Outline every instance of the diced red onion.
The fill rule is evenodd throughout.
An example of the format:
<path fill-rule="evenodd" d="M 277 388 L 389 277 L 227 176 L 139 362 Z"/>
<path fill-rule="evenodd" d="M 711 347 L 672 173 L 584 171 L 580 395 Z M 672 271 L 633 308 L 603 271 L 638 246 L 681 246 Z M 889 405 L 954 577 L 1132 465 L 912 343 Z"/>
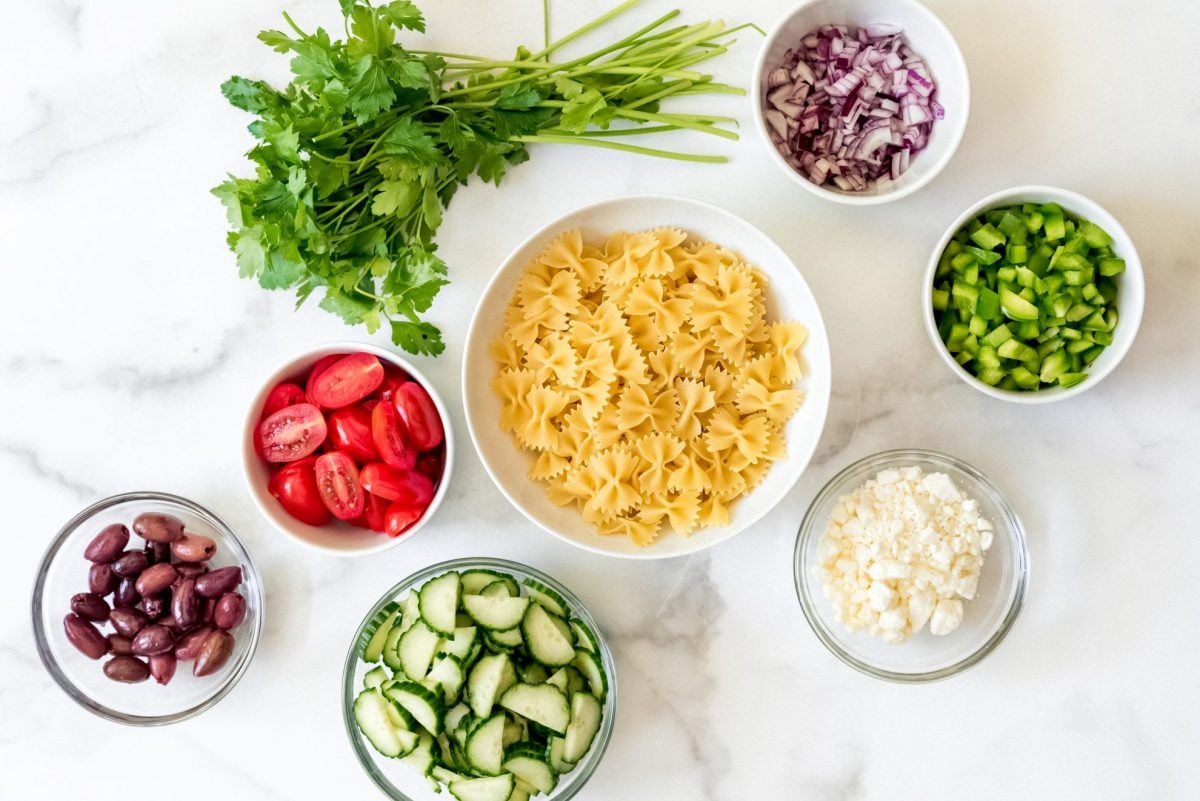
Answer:
<path fill-rule="evenodd" d="M 788 50 L 782 63 L 768 74 L 764 114 L 773 141 L 790 165 L 819 185 L 831 185 L 850 193 L 880 188 L 897 179 L 908 168 L 911 157 L 926 146 L 932 125 L 946 115 L 943 106 L 935 99 L 936 86 L 924 61 L 910 49 L 899 26 L 874 22 L 856 29 L 826 25 L 804 36 L 796 49 Z"/>

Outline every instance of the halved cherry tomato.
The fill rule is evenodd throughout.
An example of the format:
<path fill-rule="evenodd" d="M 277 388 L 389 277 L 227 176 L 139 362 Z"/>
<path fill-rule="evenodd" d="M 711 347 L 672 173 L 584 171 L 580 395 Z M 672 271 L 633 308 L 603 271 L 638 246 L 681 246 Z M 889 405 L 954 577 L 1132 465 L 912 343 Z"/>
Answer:
<path fill-rule="evenodd" d="M 392 399 L 397 389 L 404 384 L 409 382 L 409 378 L 405 375 L 400 373 L 393 368 L 385 368 L 386 373 L 385 378 L 379 389 L 377 390 L 376 395 L 379 399 L 387 401 Z"/>
<path fill-rule="evenodd" d="M 400 501 L 410 506 L 426 508 L 434 497 L 433 482 L 425 475 L 416 471 L 403 471 L 394 469 L 382 462 L 373 462 L 363 467 L 360 473 L 360 481 L 367 492 L 384 498 L 390 501 Z"/>
<path fill-rule="evenodd" d="M 388 466 L 402 470 L 410 470 L 415 466 L 417 453 L 410 441 L 406 427 L 394 405 L 390 403 L 380 403 L 371 411 L 373 440 L 380 457 Z"/>
<path fill-rule="evenodd" d="M 421 385 L 416 382 L 409 382 L 397 388 L 392 400 L 396 408 L 406 425 L 411 441 L 418 451 L 427 451 L 440 444 L 444 436 L 442 421 L 433 400 Z"/>
<path fill-rule="evenodd" d="M 268 462 L 288 462 L 300 459 L 314 452 L 326 438 L 327 429 L 324 417 L 316 406 L 308 403 L 299 403 L 287 407 L 276 412 L 260 423 L 257 433 L 262 455 Z"/>
<path fill-rule="evenodd" d="M 268 486 L 270 494 L 275 497 L 290 515 L 300 521 L 316 527 L 329 523 L 330 515 L 320 497 L 314 467 L 316 457 L 308 457 L 301 460 L 287 464 L 270 479 Z"/>
<path fill-rule="evenodd" d="M 327 421 L 329 441 L 333 449 L 339 450 L 347 454 L 359 464 L 375 461 L 379 459 L 372 437 L 372 420 L 370 411 L 362 406 L 358 405 L 339 409 L 329 414 Z"/>
<path fill-rule="evenodd" d="M 384 532 L 386 528 L 386 512 L 389 504 L 387 500 L 368 492 L 366 496 L 366 501 L 363 514 L 353 522 L 360 526 L 378 532 Z"/>
<path fill-rule="evenodd" d="M 414 525 L 424 513 L 424 508 L 411 507 L 401 502 L 393 502 L 388 507 L 385 519 L 385 530 L 388 536 L 397 537 L 401 535 Z"/>
<path fill-rule="evenodd" d="M 269 392 L 264 404 L 260 420 L 265 418 L 288 406 L 305 402 L 306 398 L 305 392 L 299 385 L 289 382 L 285 382 L 276 386 Z"/>
<path fill-rule="evenodd" d="M 305 385 L 306 397 L 309 403 L 320 406 L 313 393 L 316 379 L 331 366 L 345 357 L 346 354 L 330 354 L 319 359 L 310 370 Z"/>
<path fill-rule="evenodd" d="M 359 352 L 345 356 L 328 367 L 318 375 L 310 378 L 309 386 L 311 395 L 317 405 L 327 409 L 341 408 L 362 400 L 376 390 L 384 379 L 384 369 L 378 358 L 372 354 Z"/>
<path fill-rule="evenodd" d="M 430 479 L 435 487 L 440 481 L 444 472 L 444 455 L 443 450 L 439 448 L 437 451 L 424 453 L 419 456 L 416 466 L 416 469 Z"/>
<path fill-rule="evenodd" d="M 317 457 L 315 464 L 316 483 L 321 501 L 334 516 L 342 520 L 352 520 L 362 514 L 365 508 L 365 498 L 356 467 L 351 459 L 343 453 L 334 451 Z"/>

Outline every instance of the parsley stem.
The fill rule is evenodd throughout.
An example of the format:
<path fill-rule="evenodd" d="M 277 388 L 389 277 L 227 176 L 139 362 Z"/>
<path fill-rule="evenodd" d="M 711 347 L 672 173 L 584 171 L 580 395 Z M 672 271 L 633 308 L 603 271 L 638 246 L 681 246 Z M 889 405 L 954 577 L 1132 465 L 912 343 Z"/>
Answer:
<path fill-rule="evenodd" d="M 301 39 L 306 40 L 310 37 L 296 24 L 286 10 L 281 13 L 285 20 L 292 29 Z"/>
<path fill-rule="evenodd" d="M 547 58 L 549 54 L 601 26 L 638 4 L 642 0 L 626 0 L 624 2 L 581 27 L 552 43 L 548 43 L 543 50 L 530 57 L 535 60 Z"/>
<path fill-rule="evenodd" d="M 732 140 L 738 140 L 739 136 L 736 132 L 725 130 L 705 122 L 691 119 L 684 115 L 663 114 L 644 112 L 630 109 L 618 108 L 615 112 L 616 116 L 635 120 L 674 124 L 680 127 Z"/>
<path fill-rule="evenodd" d="M 583 136 L 566 136 L 547 134 L 513 136 L 514 141 L 534 143 L 574 144 L 622 151 L 637 154 L 683 161 L 709 163 L 724 163 L 728 161 L 727 156 L 684 153 L 644 147 L 621 142 L 612 142 L 594 139 Z"/>
<path fill-rule="evenodd" d="M 549 0 L 543 0 L 543 23 L 544 47 L 548 48 L 550 45 L 550 7 Z M 548 56 L 546 60 L 548 61 Z"/>

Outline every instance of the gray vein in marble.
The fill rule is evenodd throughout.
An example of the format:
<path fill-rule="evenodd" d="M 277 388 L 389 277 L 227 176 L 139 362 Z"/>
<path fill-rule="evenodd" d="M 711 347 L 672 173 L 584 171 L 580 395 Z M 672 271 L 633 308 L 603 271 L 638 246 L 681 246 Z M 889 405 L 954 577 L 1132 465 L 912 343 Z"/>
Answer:
<path fill-rule="evenodd" d="M 78 156 L 86 155 L 113 145 L 135 141 L 161 127 L 161 121 L 134 130 L 115 134 L 78 146 L 63 149 L 53 155 L 48 161 L 24 174 L 0 179 L 0 188 L 13 188 L 27 186 L 42 180 L 48 176 L 62 163 Z M 15 154 L 9 154 L 10 158 Z"/>
<path fill-rule="evenodd" d="M 81 499 L 94 497 L 99 493 L 93 488 L 69 477 L 64 473 L 45 465 L 36 451 L 32 447 L 8 441 L 0 440 L 0 456 L 5 456 L 23 465 L 28 471 L 41 480 L 47 481 Z"/>
<path fill-rule="evenodd" d="M 46 129 L 52 124 L 53 118 L 52 107 L 49 101 L 42 97 L 38 93 L 30 91 L 29 95 L 31 102 L 39 109 L 39 118 L 32 126 L 10 139 L 0 142 L 0 147 L 9 148 L 17 146 Z"/>

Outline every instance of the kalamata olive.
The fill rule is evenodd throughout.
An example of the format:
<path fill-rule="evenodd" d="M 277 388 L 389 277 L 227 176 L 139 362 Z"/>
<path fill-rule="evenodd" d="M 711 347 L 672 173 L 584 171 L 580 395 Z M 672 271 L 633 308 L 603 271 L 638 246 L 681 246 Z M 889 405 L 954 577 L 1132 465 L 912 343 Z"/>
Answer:
<path fill-rule="evenodd" d="M 132 642 L 130 638 L 117 634 L 110 634 L 107 638 L 109 649 L 113 655 L 132 655 Z"/>
<path fill-rule="evenodd" d="M 218 629 L 212 631 L 204 641 L 196 658 L 193 668 L 193 676 L 200 677 L 209 675 L 219 670 L 228 660 L 232 652 L 235 641 L 232 635 L 226 631 Z"/>
<path fill-rule="evenodd" d="M 103 621 L 108 618 L 110 611 L 109 604 L 98 595 L 93 593 L 80 593 L 73 596 L 70 601 L 70 610 L 80 617 L 92 621 Z"/>
<path fill-rule="evenodd" d="M 64 629 L 66 637 L 78 650 L 91 659 L 99 659 L 108 652 L 109 646 L 105 637 L 99 633 L 91 623 L 73 613 L 67 615 L 64 619 Z"/>
<path fill-rule="evenodd" d="M 177 666 L 177 659 L 173 653 L 164 653 L 152 655 L 148 658 L 150 675 L 161 685 L 165 685 L 169 683 L 175 674 Z"/>
<path fill-rule="evenodd" d="M 168 563 L 160 563 L 148 566 L 137 578 L 135 586 L 140 595 L 144 597 L 156 594 L 166 589 L 174 583 L 178 575 L 176 569 Z"/>
<path fill-rule="evenodd" d="M 238 566 L 230 566 L 214 570 L 196 579 L 195 589 L 198 594 L 207 598 L 217 598 L 237 588 L 242 583 L 242 569 Z"/>
<path fill-rule="evenodd" d="M 147 542 L 143 550 L 146 554 L 151 565 L 159 563 L 169 563 L 171 559 L 170 547 L 169 543 L 161 542 Z"/>
<path fill-rule="evenodd" d="M 238 592 L 228 592 L 221 596 L 216 605 L 214 616 L 214 622 L 219 628 L 228 630 L 234 628 L 241 623 L 245 616 L 246 608 L 245 598 Z"/>
<path fill-rule="evenodd" d="M 179 519 L 167 514 L 157 513 L 142 513 L 135 518 L 132 526 L 134 532 L 147 541 L 170 543 L 175 542 L 183 536 L 184 524 Z"/>
<path fill-rule="evenodd" d="M 133 656 L 116 656 L 104 665 L 103 671 L 108 678 L 123 683 L 138 683 L 149 677 L 150 671 L 145 662 Z"/>
<path fill-rule="evenodd" d="M 124 609 L 118 608 L 112 610 L 110 614 L 110 621 L 118 634 L 125 637 L 132 638 L 140 632 L 148 623 L 147 616 L 139 609 Z"/>
<path fill-rule="evenodd" d="M 87 560 L 96 563 L 109 563 L 119 556 L 127 544 L 130 536 L 128 528 L 122 524 L 111 524 L 100 531 L 85 549 L 84 555 Z"/>
<path fill-rule="evenodd" d="M 173 622 L 168 614 L 169 608 L 169 603 L 164 594 L 155 594 L 157 595 L 144 596 L 142 600 L 141 608 L 149 620 L 156 621 L 167 615 L 166 620 L 162 621 L 162 625 L 169 625 Z"/>
<path fill-rule="evenodd" d="M 175 558 L 183 562 L 201 562 L 212 558 L 216 552 L 216 542 L 208 537 L 192 534 L 187 534 L 171 544 L 172 553 Z"/>
<path fill-rule="evenodd" d="M 212 631 L 211 627 L 206 626 L 191 630 L 176 641 L 175 654 L 176 658 L 181 661 L 189 661 L 196 658 L 206 639 Z"/>
<path fill-rule="evenodd" d="M 139 601 L 140 597 L 136 590 L 134 579 L 121 579 L 115 592 L 114 597 L 113 606 L 117 608 L 130 608 L 136 605 Z"/>
<path fill-rule="evenodd" d="M 174 565 L 180 577 L 196 579 L 204 575 L 208 572 L 208 567 L 202 563 L 179 562 Z"/>
<path fill-rule="evenodd" d="M 205 599 L 203 604 L 202 617 L 203 624 L 214 625 L 215 613 L 218 599 Z"/>
<path fill-rule="evenodd" d="M 127 551 L 112 563 L 113 573 L 122 578 L 136 578 L 150 563 L 144 551 Z"/>
<path fill-rule="evenodd" d="M 106 563 L 92 564 L 89 570 L 88 584 L 90 592 L 100 596 L 106 596 L 116 589 L 120 580 L 112 571 L 111 564 Z"/>
<path fill-rule="evenodd" d="M 141 656 L 146 656 L 168 652 L 174 647 L 175 638 L 172 632 L 164 626 L 156 624 L 151 624 L 139 631 L 132 641 L 132 649 L 134 654 Z"/>
<path fill-rule="evenodd" d="M 202 618 L 201 598 L 195 592 L 195 579 L 185 579 L 176 585 L 172 594 L 171 609 L 173 618 L 178 627 L 185 630 L 199 623 Z"/>

